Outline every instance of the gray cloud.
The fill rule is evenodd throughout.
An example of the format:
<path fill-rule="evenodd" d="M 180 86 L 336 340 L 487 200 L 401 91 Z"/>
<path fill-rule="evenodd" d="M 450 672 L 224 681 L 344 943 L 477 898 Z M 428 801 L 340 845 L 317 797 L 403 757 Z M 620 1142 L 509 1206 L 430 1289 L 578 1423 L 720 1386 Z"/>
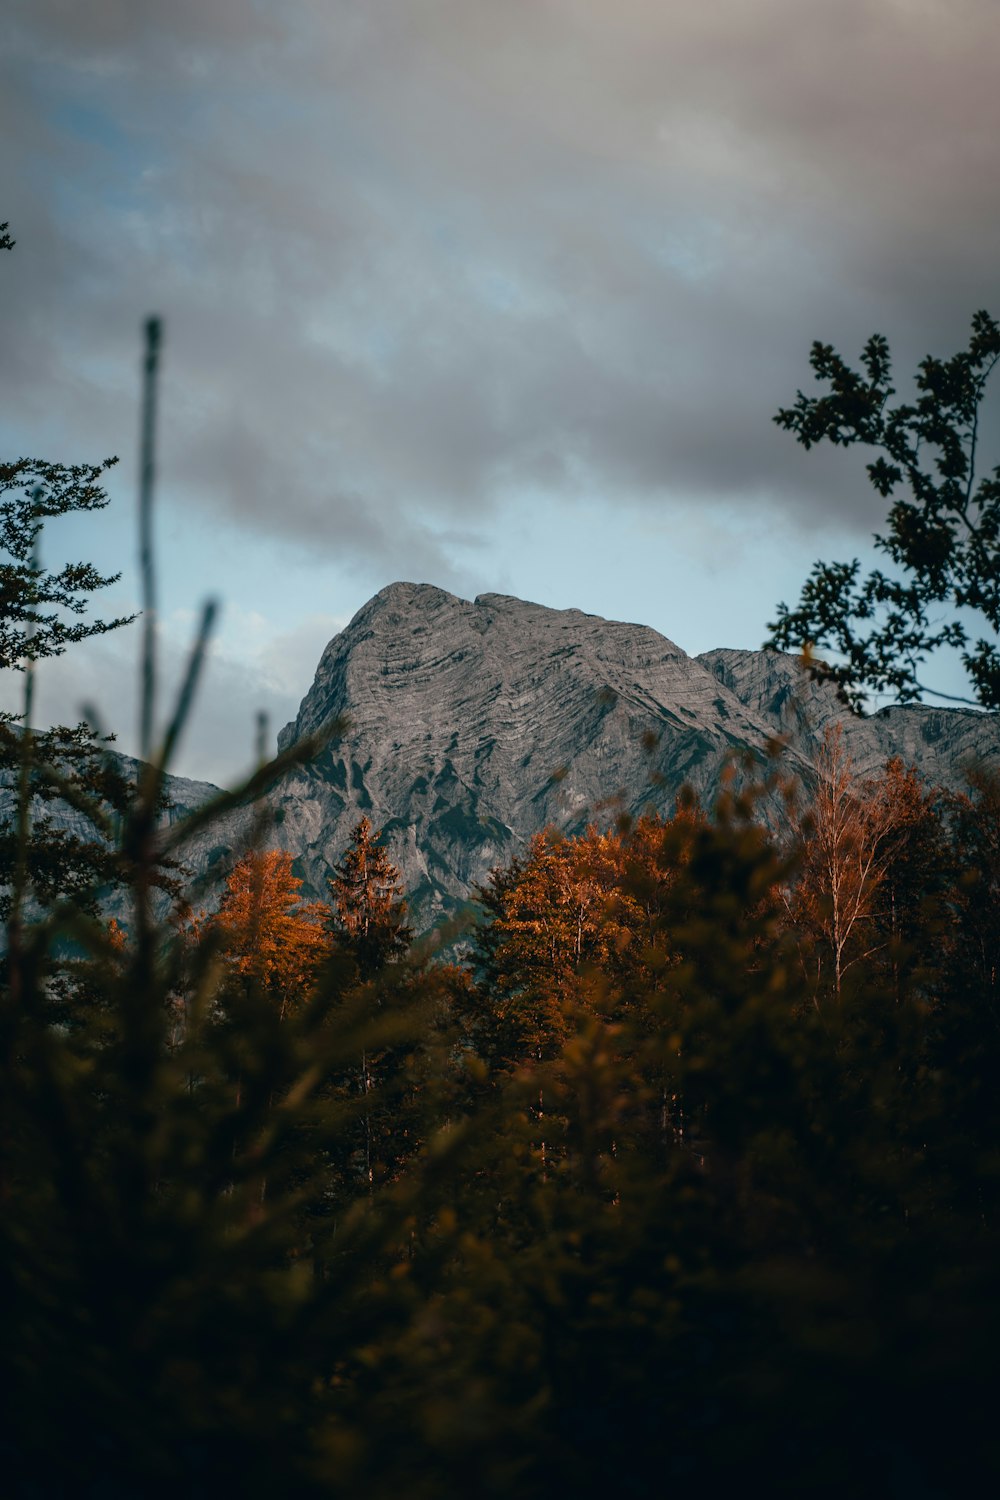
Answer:
<path fill-rule="evenodd" d="M 290 631 L 276 630 L 265 617 L 238 618 L 236 622 L 245 650 L 238 657 L 224 639 L 212 647 L 204 666 L 199 690 L 172 768 L 180 774 L 221 784 L 234 784 L 255 762 L 256 714 L 266 714 L 272 754 L 277 732 L 296 714 L 327 641 L 347 622 L 340 617 L 311 615 Z M 76 646 L 71 653 L 45 660 L 37 668 L 34 723 L 41 726 L 52 722 L 78 722 L 93 708 L 104 731 L 116 734 L 120 748 L 135 753 L 133 730 L 138 720 L 138 633 L 135 627 Z M 188 662 L 189 642 L 181 628 L 185 622 L 171 621 L 160 636 L 158 674 L 161 729 L 172 709 Z M 0 675 L 0 710 L 19 714 L 23 706 L 23 676 L 12 671 Z"/>
<path fill-rule="evenodd" d="M 1000 123 L 995 0 L 722 1 L 696 10 L 637 0 L 540 0 L 532 6 L 480 0 L 311 0 L 269 5 L 28 0 L 14 7 L 4 40 L 16 74 L 0 105 L 0 128 L 19 151 L 0 179 L 1 203 L 22 244 L 2 270 L 6 355 L 0 393 L 8 421 L 45 433 L 50 402 L 66 439 L 131 451 L 138 319 L 153 306 L 169 319 L 165 411 L 173 488 L 181 500 L 237 516 L 249 527 L 460 587 L 462 552 L 522 486 L 660 507 L 694 498 L 761 507 L 799 528 L 817 525 L 832 506 L 864 534 L 879 513 L 856 464 L 835 455 L 803 454 L 769 420 L 808 380 L 808 343 L 821 336 L 852 356 L 875 327 L 891 335 L 903 375 L 925 351 L 958 348 L 975 307 L 998 302 Z"/>

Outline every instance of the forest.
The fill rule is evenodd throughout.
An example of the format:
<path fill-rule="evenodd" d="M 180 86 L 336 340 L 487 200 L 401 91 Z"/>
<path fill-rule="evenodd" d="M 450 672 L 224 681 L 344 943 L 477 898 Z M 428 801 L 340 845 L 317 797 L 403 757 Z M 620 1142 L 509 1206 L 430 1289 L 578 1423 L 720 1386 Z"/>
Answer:
<path fill-rule="evenodd" d="M 4 555 L 0 665 L 24 671 L 25 713 L 0 725 L 4 803 L 0 871 L 6 938 L 0 1006 L 0 1284 L 4 1386 L 0 1470 L 13 1496 L 240 1495 L 486 1497 L 714 1495 L 748 1487 L 780 1494 L 968 1495 L 998 1466 L 992 1378 L 1000 1332 L 1000 779 L 975 767 L 961 795 L 927 786 L 899 759 L 862 779 L 832 730 L 809 779 L 788 774 L 778 745 L 764 777 L 735 763 L 710 807 L 683 793 L 670 814 L 621 815 L 574 838 L 547 829 L 480 890 L 474 922 L 415 938 L 391 853 L 365 817 L 340 855 L 324 900 L 304 900 L 293 855 L 273 848 L 263 795 L 281 771 L 318 753 L 306 738 L 184 821 L 166 817 L 164 777 L 197 686 L 209 614 L 163 743 L 152 741 L 155 640 L 145 633 L 146 745 L 136 781 L 124 777 L 95 724 L 33 732 L 30 701 L 36 663 L 119 621 L 91 621 L 82 610 L 106 580 L 88 564 L 47 575 L 36 546 L 47 517 L 101 505 L 103 469 L 21 461 L 0 467 Z M 184 878 L 184 839 L 233 807 L 259 807 L 254 839 L 234 856 L 219 903 Z M 147 337 L 141 527 L 149 527 L 158 329 Z M 127 919 L 106 917 L 110 889 L 123 894 Z M 73 833 L 51 816 L 56 801 L 78 814 Z"/>

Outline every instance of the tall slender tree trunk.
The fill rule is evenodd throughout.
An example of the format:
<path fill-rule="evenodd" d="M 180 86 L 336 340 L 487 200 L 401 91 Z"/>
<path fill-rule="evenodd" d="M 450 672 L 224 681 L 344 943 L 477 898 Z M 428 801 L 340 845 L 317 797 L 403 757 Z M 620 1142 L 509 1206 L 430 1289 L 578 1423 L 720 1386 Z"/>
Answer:
<path fill-rule="evenodd" d="M 371 1150 L 371 1127 L 370 1108 L 368 1098 L 371 1088 L 371 1077 L 367 1062 L 367 1051 L 363 1049 L 362 1058 L 362 1087 L 365 1098 L 364 1128 L 365 1132 L 365 1171 L 369 1194 L 373 1193 L 373 1172 Z"/>

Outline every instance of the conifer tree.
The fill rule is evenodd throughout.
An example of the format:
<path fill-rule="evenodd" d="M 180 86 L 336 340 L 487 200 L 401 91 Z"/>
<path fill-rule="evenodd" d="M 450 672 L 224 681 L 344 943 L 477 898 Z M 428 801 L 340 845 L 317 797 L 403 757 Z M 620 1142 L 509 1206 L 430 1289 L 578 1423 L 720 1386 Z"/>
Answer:
<path fill-rule="evenodd" d="M 0 785 L 11 785 L 23 771 L 30 794 L 31 839 L 19 848 L 15 819 L 6 817 L 0 827 L 0 918 L 11 917 L 13 876 L 19 857 L 24 860 L 25 895 L 46 907 L 60 899 L 71 901 L 77 910 L 95 913 L 101 893 L 122 879 L 121 851 L 115 851 L 108 820 L 124 812 L 131 794 L 128 780 L 105 753 L 114 736 L 101 737 L 86 722 L 37 731 L 19 715 L 0 712 Z M 0 670 L 23 674 L 28 689 L 36 662 L 62 654 L 75 644 L 127 625 L 135 616 L 100 618 L 87 615 L 94 595 L 118 581 L 120 574 L 104 574 L 91 562 L 74 560 L 52 570 L 43 558 L 44 527 L 47 519 L 105 508 L 110 501 L 101 478 L 118 463 L 114 456 L 97 463 L 71 464 L 23 457 L 0 463 Z M 70 798 L 78 815 L 76 831 L 55 826 L 49 812 L 54 803 Z M 161 869 L 152 879 L 174 893 L 177 887 Z M 14 248 L 5 223 L 0 229 L 0 249 Z"/>
<path fill-rule="evenodd" d="M 120 574 L 104 575 L 91 563 L 73 561 L 53 571 L 43 565 L 39 553 L 45 520 L 75 512 L 100 510 L 108 504 L 108 496 L 101 483 L 102 476 L 118 463 L 114 456 L 99 463 L 69 464 L 26 458 L 0 463 L 0 610 L 0 669 L 23 670 L 25 661 L 60 655 L 68 646 L 127 624 L 134 616 L 100 619 L 84 619 L 92 594 L 117 582 Z"/>
<path fill-rule="evenodd" d="M 90 562 L 69 562 L 53 572 L 40 559 L 40 543 L 45 520 L 76 512 L 101 510 L 109 504 L 101 479 L 119 461 L 113 456 L 100 462 L 71 464 L 23 457 L 12 461 L 0 461 L 0 670 L 23 671 L 26 662 L 61 654 L 68 645 L 121 627 L 135 616 L 104 620 L 84 618 L 92 595 L 118 581 L 120 574 L 104 575 Z M 14 248 L 5 223 L 0 226 L 0 250 Z M 2 715 L 0 721 L 10 723 L 10 715 Z"/>
<path fill-rule="evenodd" d="M 927 786 L 912 766 L 907 768 L 899 757 L 890 758 L 881 775 L 871 779 L 869 793 L 887 814 L 889 822 L 884 869 L 875 903 L 874 920 L 886 940 L 883 960 L 898 1002 L 909 985 L 916 984 L 929 998 L 939 994 L 949 943 L 947 907 L 954 862 L 944 821 L 945 800 L 941 792 Z"/>
<path fill-rule="evenodd" d="M 701 814 L 694 808 L 679 808 L 669 823 L 652 813 L 605 833 L 592 826 L 576 837 L 564 837 L 551 828 L 532 838 L 525 856 L 493 871 L 479 894 L 490 920 L 478 931 L 472 960 L 480 981 L 478 1033 L 487 1050 L 507 1067 L 527 1058 L 551 1057 L 574 1028 L 571 1010 L 586 988 L 587 975 L 601 974 L 604 1009 L 618 1014 L 627 1003 L 628 983 L 640 970 L 645 976 L 661 972 L 670 961 L 660 920 L 667 888 L 678 872 L 662 860 L 663 846 L 669 829 L 677 836 L 678 847 L 686 847 L 686 834 L 697 826 Z"/>
<path fill-rule="evenodd" d="M 380 1011 L 390 999 L 396 1007 L 407 999 L 407 985 L 397 986 L 377 982 L 405 954 L 414 935 L 406 920 L 407 909 L 397 869 L 380 842 L 382 830 L 374 831 L 368 818 L 363 816 L 352 832 L 351 841 L 328 884 L 335 905 L 330 922 L 334 950 L 345 954 L 354 966 L 364 992 Z M 357 1069 L 343 1084 L 360 1098 L 362 1132 L 358 1166 L 370 1192 L 378 1176 L 387 1169 L 387 1159 L 398 1154 L 396 1123 L 386 1110 L 385 1099 L 399 1087 L 399 1069 L 405 1066 L 405 1056 L 394 1053 L 392 1049 L 363 1047 Z"/>
<path fill-rule="evenodd" d="M 291 853 L 277 850 L 253 850 L 243 856 L 230 873 L 219 910 L 206 925 L 218 935 L 224 955 L 236 973 L 274 999 L 282 1019 L 289 1007 L 306 997 L 319 968 L 329 952 L 329 940 L 325 928 L 329 910 L 322 902 L 303 903 L 299 894 L 303 881 L 293 873 Z"/>
<path fill-rule="evenodd" d="M 355 959 L 362 979 L 368 980 L 390 962 L 405 953 L 412 939 L 412 929 L 407 923 L 407 909 L 397 869 L 380 843 L 381 831 L 374 831 L 368 818 L 363 816 L 352 832 L 351 844 L 334 870 L 329 886 L 334 902 L 332 928 L 337 940 Z"/>

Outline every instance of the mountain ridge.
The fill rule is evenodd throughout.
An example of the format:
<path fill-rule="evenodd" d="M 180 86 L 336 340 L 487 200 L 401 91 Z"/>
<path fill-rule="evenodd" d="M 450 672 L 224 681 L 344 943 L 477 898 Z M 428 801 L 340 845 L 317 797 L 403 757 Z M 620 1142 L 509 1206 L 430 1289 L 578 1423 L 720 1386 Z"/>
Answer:
<path fill-rule="evenodd" d="M 278 841 L 296 855 L 310 890 L 323 895 L 327 876 L 362 813 L 383 828 L 424 925 L 465 898 L 493 866 L 513 858 L 548 823 L 572 832 L 619 809 L 635 814 L 649 805 L 668 812 L 685 781 L 709 799 L 733 753 L 746 752 L 762 767 L 774 738 L 785 739 L 787 767 L 806 774 L 828 723 L 839 722 L 859 775 L 869 774 L 898 752 L 932 783 L 957 788 L 963 760 L 1000 760 L 999 717 L 970 710 L 895 706 L 863 719 L 848 714 L 831 686 L 811 681 L 791 656 L 721 648 L 693 657 L 651 627 L 487 593 L 470 601 L 428 584 L 396 582 L 378 592 L 327 645 L 296 717 L 279 735 L 280 749 L 346 715 L 350 727 L 312 764 L 293 771 L 273 796 Z"/>
<path fill-rule="evenodd" d="M 844 746 L 859 776 L 871 775 L 897 754 L 930 784 L 958 790 L 967 764 L 1000 765 L 1000 714 L 920 705 L 892 706 L 862 718 L 847 711 L 831 685 L 812 680 L 793 656 L 721 647 L 694 657 L 649 626 L 609 620 L 577 609 L 559 610 L 492 592 L 468 601 L 432 585 L 396 582 L 375 594 L 327 644 L 296 716 L 277 736 L 280 749 L 339 724 L 318 753 L 286 772 L 267 795 L 196 832 L 184 846 L 183 859 L 204 888 L 220 890 L 222 877 L 265 817 L 267 843 L 292 853 L 305 896 L 326 897 L 329 877 L 363 814 L 385 831 L 387 847 L 408 890 L 415 927 L 424 931 L 459 908 L 495 868 L 522 853 L 533 834 L 550 824 L 568 833 L 651 808 L 668 814 L 685 783 L 710 804 L 727 765 L 745 760 L 744 776 L 759 775 L 771 762 L 775 740 L 784 743 L 783 768 L 807 779 L 827 727 L 841 723 Z M 217 793 L 210 784 L 171 777 L 172 822 Z M 85 836 L 77 814 L 66 808 L 66 826 Z"/>

